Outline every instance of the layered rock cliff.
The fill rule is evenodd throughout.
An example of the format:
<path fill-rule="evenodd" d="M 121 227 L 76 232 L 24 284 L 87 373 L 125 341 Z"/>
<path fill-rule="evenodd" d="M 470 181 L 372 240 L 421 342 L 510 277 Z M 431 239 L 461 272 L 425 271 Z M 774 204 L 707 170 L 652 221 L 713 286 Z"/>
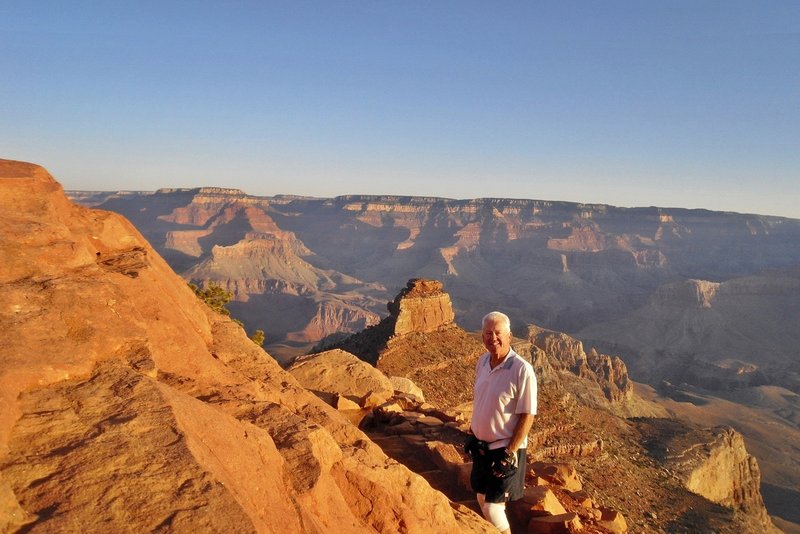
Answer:
<path fill-rule="evenodd" d="M 742 435 L 729 427 L 701 428 L 688 423 L 671 420 L 653 420 L 639 423 L 646 428 L 647 445 L 651 454 L 658 458 L 687 489 L 712 501 L 733 509 L 746 518 L 752 529 L 762 532 L 778 532 L 767 513 L 760 490 L 760 472 L 757 460 L 747 452 Z"/>
<path fill-rule="evenodd" d="M 249 331 L 264 330 L 269 344 L 281 349 L 288 343 L 300 347 L 290 351 L 295 355 L 308 344 L 340 332 L 354 332 L 377 322 L 384 302 L 384 288 L 378 284 L 364 282 L 314 261 L 314 255 L 293 232 L 281 229 L 269 215 L 270 202 L 281 203 L 281 199 L 270 200 L 249 196 L 236 189 L 203 187 L 192 189 L 162 189 L 152 194 L 130 195 L 110 195 L 101 206 L 120 213 L 131 219 L 177 272 L 186 279 L 200 285 L 216 284 L 231 292 L 235 298 L 230 306 L 236 318 L 244 322 Z M 92 195 L 86 201 L 96 205 L 99 195 Z M 77 199 L 86 198 L 78 193 Z"/>
<path fill-rule="evenodd" d="M 394 335 L 399 336 L 415 332 L 424 333 L 452 327 L 455 319 L 449 295 L 444 292 L 441 282 L 433 280 L 411 279 L 407 285 L 387 307 L 394 321 Z"/>
<path fill-rule="evenodd" d="M 629 378 L 625 363 L 618 357 L 598 353 L 593 347 L 588 354 L 584 351 L 583 343 L 562 333 L 548 330 L 531 324 L 528 328 L 528 338 L 535 349 L 534 355 L 536 367 L 544 373 L 556 371 L 567 371 L 575 375 L 596 382 L 606 399 L 614 403 L 623 403 L 633 397 L 632 382 Z"/>
<path fill-rule="evenodd" d="M 231 246 L 243 239 L 260 212 L 283 232 L 289 232 L 313 254 L 300 257 L 315 268 L 342 273 L 365 284 L 376 284 L 385 289 L 366 309 L 371 313 L 383 314 L 382 304 L 398 291 L 397 281 L 417 276 L 445 280 L 457 314 L 465 324 L 474 324 L 500 301 L 515 323 L 535 322 L 548 328 L 573 332 L 600 321 L 619 318 L 645 304 L 656 289 L 665 284 L 691 278 L 716 282 L 773 268 L 784 268 L 800 263 L 800 222 L 776 217 L 667 208 L 618 208 L 606 205 L 492 198 L 467 200 L 392 196 L 346 196 L 329 199 L 289 197 L 256 197 L 223 189 L 201 188 L 190 190 L 164 190 L 147 195 L 111 195 L 103 207 L 124 213 L 139 228 L 179 273 L 205 260 L 214 246 Z M 318 287 L 319 293 L 343 294 L 343 290 Z M 99 195 L 81 196 L 88 202 L 97 202 Z M 247 306 L 261 307 L 273 304 L 254 301 Z"/>
<path fill-rule="evenodd" d="M 800 367 L 793 356 L 797 329 L 792 326 L 800 321 L 800 272 L 796 269 L 782 269 L 762 272 L 756 275 L 717 282 L 690 280 L 663 285 L 651 297 L 648 303 L 626 318 L 592 326 L 581 331 L 576 335 L 589 343 L 620 354 L 624 357 L 636 379 L 656 384 L 663 379 L 678 384 L 685 382 L 711 390 L 727 390 L 766 384 L 779 385 L 800 393 Z"/>
<path fill-rule="evenodd" d="M 5 304 L 0 309 L 0 326 L 6 341 L 0 356 L 0 530 L 15 532 L 137 531 L 336 532 L 490 532 L 490 526 L 467 508 L 455 506 L 420 477 L 390 459 L 347 419 L 303 388 L 247 337 L 240 327 L 206 307 L 127 221 L 115 214 L 77 207 L 68 202 L 59 186 L 42 167 L 0 159 L 0 252 L 4 259 L 0 272 Z"/>

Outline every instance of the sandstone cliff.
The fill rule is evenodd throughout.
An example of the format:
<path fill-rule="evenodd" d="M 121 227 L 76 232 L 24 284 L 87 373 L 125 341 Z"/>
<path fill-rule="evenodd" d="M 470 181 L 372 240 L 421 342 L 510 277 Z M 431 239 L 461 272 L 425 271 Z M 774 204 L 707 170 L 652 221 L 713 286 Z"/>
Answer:
<path fill-rule="evenodd" d="M 0 310 L 0 326 L 6 341 L 0 357 L 0 530 L 14 532 L 145 531 L 310 532 L 490 532 L 488 525 L 473 512 L 452 504 L 420 477 L 390 459 L 344 417 L 303 388 L 248 338 L 240 327 L 206 308 L 127 221 L 111 213 L 80 208 L 68 202 L 59 186 L 41 166 L 1 160 L 0 169 L 0 252 L 4 259 L 0 272 L 5 304 Z"/>
<path fill-rule="evenodd" d="M 659 459 L 687 489 L 721 505 L 732 508 L 745 517 L 753 529 L 762 532 L 777 532 L 768 515 L 760 491 L 760 473 L 757 461 L 747 451 L 741 434 L 728 427 L 701 428 L 688 423 L 671 420 L 652 420 L 639 422 L 646 428 L 647 442 L 650 453 Z"/>
<path fill-rule="evenodd" d="M 449 295 L 443 291 L 441 282 L 430 280 L 412 279 L 407 285 L 388 306 L 389 311 L 394 321 L 394 335 L 398 336 L 414 332 L 422 333 L 431 332 L 453 326 L 455 317 Z"/>
<path fill-rule="evenodd" d="M 632 398 L 633 394 L 632 382 L 629 378 L 625 364 L 619 357 L 600 354 L 593 347 L 587 355 L 581 342 L 565 334 L 544 329 L 531 324 L 528 328 L 528 338 L 535 349 L 534 355 L 536 368 L 541 370 L 540 375 L 558 371 L 566 371 L 596 383 L 606 399 L 614 403 L 624 403 Z M 593 397 L 589 393 L 585 400 L 589 400 Z"/>

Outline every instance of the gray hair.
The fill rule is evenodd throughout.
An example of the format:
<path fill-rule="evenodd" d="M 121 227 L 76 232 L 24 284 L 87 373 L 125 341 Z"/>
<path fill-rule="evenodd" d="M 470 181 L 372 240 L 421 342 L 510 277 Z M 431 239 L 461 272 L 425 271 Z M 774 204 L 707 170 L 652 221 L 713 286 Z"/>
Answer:
<path fill-rule="evenodd" d="M 486 325 L 487 322 L 492 322 L 501 324 L 510 334 L 511 330 L 511 325 L 510 318 L 505 314 L 501 312 L 497 311 L 492 311 L 484 316 L 482 320 L 482 327 Z"/>

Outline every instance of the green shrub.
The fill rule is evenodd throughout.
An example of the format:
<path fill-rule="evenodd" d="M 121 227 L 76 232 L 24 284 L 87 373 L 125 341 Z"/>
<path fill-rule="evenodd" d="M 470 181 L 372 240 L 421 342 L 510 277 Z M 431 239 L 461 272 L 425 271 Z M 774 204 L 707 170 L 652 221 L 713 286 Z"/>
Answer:
<path fill-rule="evenodd" d="M 263 346 L 263 344 L 265 340 L 265 335 L 264 331 L 259 329 L 254 332 L 250 339 L 259 346 Z"/>
<path fill-rule="evenodd" d="M 233 293 L 224 289 L 220 286 L 210 281 L 207 287 L 201 288 L 193 283 L 189 283 L 190 287 L 198 297 L 202 300 L 212 309 L 229 317 L 231 312 L 224 306 L 233 299 Z"/>

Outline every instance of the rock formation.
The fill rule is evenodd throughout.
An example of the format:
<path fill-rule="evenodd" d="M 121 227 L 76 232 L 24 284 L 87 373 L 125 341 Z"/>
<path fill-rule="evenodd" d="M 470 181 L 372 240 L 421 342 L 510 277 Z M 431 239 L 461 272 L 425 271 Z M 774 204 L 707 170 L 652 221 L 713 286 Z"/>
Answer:
<path fill-rule="evenodd" d="M 394 321 L 394 330 L 393 335 L 398 336 L 411 333 L 425 333 L 435 331 L 453 326 L 455 317 L 449 295 L 444 292 L 441 282 L 435 280 L 411 279 L 407 285 L 388 306 L 389 311 Z"/>
<path fill-rule="evenodd" d="M 464 383 L 463 378 L 474 376 L 474 368 L 478 357 L 485 351 L 481 342 L 468 334 L 456 325 L 450 299 L 439 281 L 423 279 L 411 279 L 388 306 L 391 315 L 378 324 L 330 345 L 349 352 L 374 365 L 387 376 L 408 378 L 423 391 L 425 398 L 441 406 L 452 407 L 467 401 L 471 398 L 471 381 Z M 449 385 L 449 391 L 445 390 L 444 385 Z"/>
<path fill-rule="evenodd" d="M 0 272 L 5 305 L 0 309 L 0 327 L 6 340 L 0 356 L 0 530 L 33 532 L 78 531 L 395 532 L 490 532 L 490 526 L 470 510 L 451 503 L 423 479 L 389 458 L 346 418 L 306 390 L 248 338 L 239 326 L 205 306 L 125 219 L 108 212 L 90 210 L 70 204 L 57 184 L 42 167 L 0 160 L 0 250 L 4 259 Z"/>
<path fill-rule="evenodd" d="M 388 455 L 424 476 L 432 486 L 443 492 L 452 500 L 478 511 L 475 498 L 469 483 L 471 463 L 462 446 L 469 425 L 465 415 L 459 411 L 443 410 L 396 390 L 393 396 L 374 406 L 367 415 L 360 410 L 359 424 Z M 588 532 L 628 532 L 624 517 L 618 510 L 599 506 L 583 489 L 579 476 L 572 466 L 561 463 L 533 462 L 526 473 L 527 488 L 523 499 L 511 505 L 509 511 L 514 530 L 534 533 L 551 532 L 570 532 L 586 528 Z M 335 406 L 338 398 L 353 396 L 353 387 L 364 387 L 352 381 L 352 375 L 371 376 L 366 382 L 377 385 L 372 373 L 380 372 L 354 357 L 350 360 L 340 351 L 328 351 L 297 360 L 290 369 L 304 385 Z M 360 407 L 356 407 L 339 406 L 343 412 L 356 412 Z M 321 380 L 314 369 L 325 375 Z"/>
<path fill-rule="evenodd" d="M 579 377 L 588 379 L 596 383 L 602 391 L 606 399 L 614 403 L 622 403 L 631 399 L 633 390 L 624 362 L 618 357 L 600 354 L 593 348 L 586 355 L 581 342 L 562 333 L 547 330 L 531 324 L 528 328 L 528 337 L 535 350 L 535 363 L 541 374 L 557 371 L 567 371 Z"/>
<path fill-rule="evenodd" d="M 776 531 L 767 513 L 760 491 L 760 472 L 757 461 L 747 451 L 741 434 L 728 427 L 702 428 L 683 422 L 671 420 L 652 420 L 639 422 L 646 428 L 647 444 L 651 454 L 658 458 L 686 488 L 712 501 L 740 512 L 748 517 L 751 524 L 757 526 L 758 532 Z"/>
<path fill-rule="evenodd" d="M 379 405 L 394 394 L 394 387 L 389 379 L 382 373 L 353 355 L 338 349 L 315 354 L 296 359 L 287 370 L 307 389 L 329 402 L 333 395 L 348 396 L 355 402 L 371 393 L 381 399 Z"/>
<path fill-rule="evenodd" d="M 268 340 L 280 348 L 287 342 L 301 347 L 335 333 L 357 331 L 380 320 L 377 312 L 385 301 L 375 297 L 384 291 L 380 285 L 367 283 L 331 269 L 317 267 L 307 260 L 315 255 L 290 231 L 281 230 L 266 210 L 270 204 L 267 200 L 248 196 L 236 189 L 204 188 L 174 190 L 163 189 L 149 195 L 112 195 L 101 203 L 104 208 L 117 211 L 131 219 L 156 248 L 183 277 L 201 285 L 215 283 L 235 295 L 230 307 L 237 319 L 244 322 L 249 331 L 263 329 Z M 147 207 L 136 206 L 144 198 Z M 359 293 L 351 293 L 351 287 L 359 287 Z"/>

